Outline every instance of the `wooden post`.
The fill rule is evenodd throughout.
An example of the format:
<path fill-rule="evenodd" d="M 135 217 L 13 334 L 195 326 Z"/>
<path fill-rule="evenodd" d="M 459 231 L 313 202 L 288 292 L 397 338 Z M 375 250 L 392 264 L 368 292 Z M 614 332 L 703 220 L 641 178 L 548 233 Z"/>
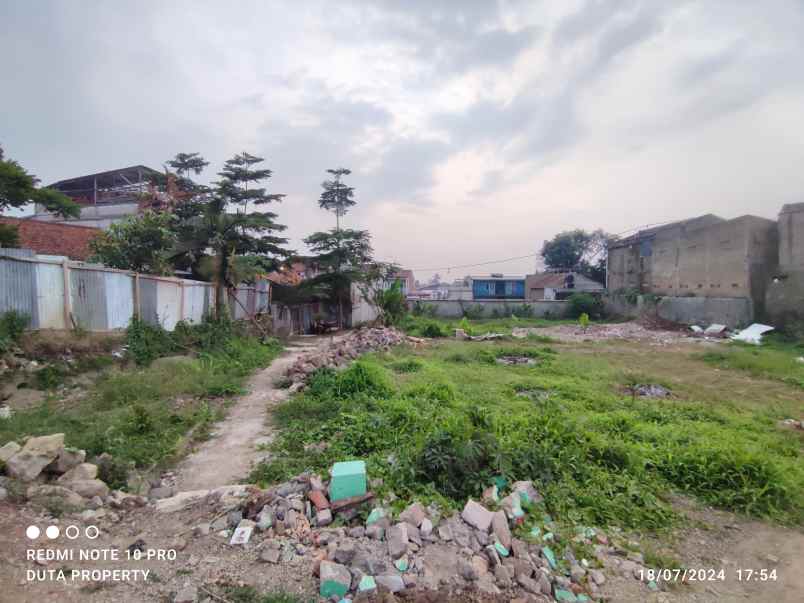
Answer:
<path fill-rule="evenodd" d="M 68 260 L 62 260 L 63 290 L 64 294 L 63 298 L 64 328 L 68 330 L 71 329 L 72 324 L 71 313 L 71 298 L 70 275 Z"/>

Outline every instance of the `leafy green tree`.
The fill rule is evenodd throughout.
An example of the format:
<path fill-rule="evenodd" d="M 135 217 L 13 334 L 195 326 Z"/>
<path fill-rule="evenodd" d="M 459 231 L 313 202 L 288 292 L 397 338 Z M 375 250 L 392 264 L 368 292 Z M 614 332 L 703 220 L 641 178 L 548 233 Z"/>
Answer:
<path fill-rule="evenodd" d="M 325 296 L 334 304 L 338 305 L 339 319 L 339 326 L 343 325 L 344 304 L 351 300 L 351 284 L 365 279 L 366 268 L 372 261 L 373 250 L 371 244 L 371 237 L 368 231 L 347 229 L 332 229 L 328 231 L 317 232 L 304 239 L 305 244 L 310 248 L 321 271 L 320 275 L 304 282 L 305 287 Z"/>
<path fill-rule="evenodd" d="M 60 192 L 53 189 L 43 188 L 38 188 L 39 179 L 30 174 L 15 161 L 4 159 L 3 151 L 0 146 L 0 212 L 10 208 L 20 208 L 32 202 L 40 204 L 47 210 L 63 217 L 78 217 L 80 213 L 80 207 L 72 199 Z"/>
<path fill-rule="evenodd" d="M 287 239 L 277 235 L 287 227 L 276 223 L 277 214 L 270 212 L 247 211 L 249 200 L 258 206 L 282 200 L 284 194 L 268 194 L 264 188 L 248 186 L 270 177 L 272 171 L 265 169 L 253 169 L 262 159 L 243 153 L 227 161 L 219 175 L 223 178 L 214 184 L 210 190 L 202 192 L 183 208 L 177 228 L 178 241 L 173 257 L 174 261 L 189 260 L 216 284 L 216 314 L 219 318 L 226 311 L 226 289 L 243 280 L 250 280 L 256 272 L 274 270 L 281 260 L 289 256 L 290 252 L 286 249 Z"/>
<path fill-rule="evenodd" d="M 348 168 L 327 169 L 327 172 L 333 175 L 333 179 L 322 182 L 323 191 L 319 199 L 319 206 L 323 209 L 334 212 L 336 216 L 336 229 L 340 230 L 340 220 L 356 202 L 354 199 L 354 188 L 348 186 L 341 181 L 342 177 L 352 173 Z"/>
<path fill-rule="evenodd" d="M 20 242 L 18 229 L 15 224 L 0 224 L 0 247 L 12 248 L 20 246 Z"/>
<path fill-rule="evenodd" d="M 109 229 L 95 236 L 89 243 L 92 254 L 88 261 L 100 263 L 113 268 L 136 271 L 149 274 L 166 275 L 173 273 L 172 253 L 177 242 L 176 227 L 176 219 L 171 213 L 160 213 L 152 211 L 146 211 L 138 215 L 129 217 L 121 222 L 112 224 Z"/>
<path fill-rule="evenodd" d="M 555 235 L 553 239 L 544 242 L 541 253 L 546 267 L 554 270 L 579 272 L 600 282 L 605 282 L 605 253 L 607 234 L 601 230 L 589 232 L 579 229 L 569 231 L 565 231 Z"/>

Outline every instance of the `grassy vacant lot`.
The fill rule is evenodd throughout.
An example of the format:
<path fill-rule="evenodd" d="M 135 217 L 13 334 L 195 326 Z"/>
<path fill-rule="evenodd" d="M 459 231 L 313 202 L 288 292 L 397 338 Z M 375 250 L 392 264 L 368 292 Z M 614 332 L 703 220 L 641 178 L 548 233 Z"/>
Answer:
<path fill-rule="evenodd" d="M 221 417 L 227 397 L 240 393 L 244 380 L 254 369 L 268 365 L 281 349 L 278 343 L 261 344 L 257 339 L 238 332 L 232 326 L 207 323 L 199 327 L 188 327 L 171 334 L 159 329 L 136 324 L 129 328 L 127 339 L 130 353 L 139 367 L 105 372 L 81 400 L 64 404 L 52 393 L 41 406 L 16 412 L 8 420 L 0 421 L 0 444 L 27 436 L 64 432 L 67 445 L 87 450 L 89 456 L 108 452 L 123 466 L 132 463 L 139 467 L 147 467 L 165 460 L 177 452 L 191 429 L 195 438 L 203 438 L 210 425 Z M 155 358 L 178 352 L 197 351 L 197 357 L 172 358 L 151 364 Z M 122 479 L 122 470 L 115 476 Z"/>
<path fill-rule="evenodd" d="M 534 340 L 494 342 L 460 342 L 440 339 L 421 349 L 398 348 L 386 354 L 369 355 L 339 374 L 323 369 L 314 376 L 308 389 L 280 407 L 275 415 L 285 431 L 276 441 L 274 461 L 256 468 L 253 478 L 270 483 L 308 469 L 324 471 L 335 461 L 361 457 L 368 461 L 370 477 L 384 479 L 380 491 L 393 490 L 402 502 L 413 497 L 459 507 L 468 496 L 478 496 L 494 476 L 536 480 L 545 496 L 547 510 L 567 522 L 660 530 L 672 526 L 677 515 L 668 498 L 677 491 L 718 507 L 795 524 L 804 522 L 804 469 L 801 433 L 778 428 L 778 420 L 803 415 L 804 391 L 778 379 L 776 369 L 754 373 L 741 364 L 738 371 L 711 365 L 717 353 L 729 358 L 750 354 L 756 361 L 749 366 L 776 366 L 778 353 L 794 359 L 795 350 L 763 349 L 751 351 L 728 345 L 687 344 L 663 347 L 627 341 L 563 344 Z M 626 387 L 632 382 L 665 384 L 674 394 L 670 399 L 634 398 Z M 500 356 L 527 356 L 534 364 L 507 366 L 496 362 Z M 326 441 L 326 449 L 308 445 Z"/>

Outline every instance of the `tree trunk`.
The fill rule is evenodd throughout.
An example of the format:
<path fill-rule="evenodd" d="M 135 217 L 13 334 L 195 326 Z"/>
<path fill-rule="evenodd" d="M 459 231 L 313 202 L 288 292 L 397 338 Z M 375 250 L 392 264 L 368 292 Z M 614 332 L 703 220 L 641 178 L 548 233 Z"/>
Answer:
<path fill-rule="evenodd" d="M 218 257 L 219 261 L 218 263 L 216 281 L 216 295 L 215 316 L 217 320 L 221 320 L 227 309 L 227 298 L 226 267 L 228 263 L 228 257 L 225 245 L 219 250 Z"/>

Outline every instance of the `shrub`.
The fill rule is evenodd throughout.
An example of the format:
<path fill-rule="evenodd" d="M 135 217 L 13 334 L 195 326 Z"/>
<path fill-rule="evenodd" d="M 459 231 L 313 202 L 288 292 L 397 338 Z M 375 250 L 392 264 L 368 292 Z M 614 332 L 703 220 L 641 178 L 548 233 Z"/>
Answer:
<path fill-rule="evenodd" d="M 422 336 L 430 338 L 439 338 L 447 336 L 443 327 L 439 323 L 435 322 L 428 322 L 421 330 Z"/>
<path fill-rule="evenodd" d="M 126 342 L 128 353 L 138 365 L 146 366 L 159 357 L 168 355 L 176 351 L 177 347 L 170 334 L 160 325 L 152 325 L 135 316 L 131 320 L 126 332 Z"/>
<path fill-rule="evenodd" d="M 475 320 L 483 318 L 484 314 L 484 308 L 482 304 L 474 304 L 462 308 L 463 317 L 471 320 Z"/>
<path fill-rule="evenodd" d="M 603 309 L 601 300 L 590 294 L 586 293 L 574 293 L 568 298 L 569 306 L 569 317 L 577 319 L 584 313 L 593 318 L 598 318 L 602 317 Z"/>
<path fill-rule="evenodd" d="M 4 353 L 10 349 L 12 345 L 18 343 L 22 335 L 30 322 L 30 316 L 26 314 L 20 313 L 14 310 L 11 310 L 0 314 L 0 354 Z"/>
<path fill-rule="evenodd" d="M 423 364 L 418 360 L 413 358 L 409 358 L 391 364 L 391 368 L 398 373 L 407 373 L 418 372 L 423 368 Z"/>

